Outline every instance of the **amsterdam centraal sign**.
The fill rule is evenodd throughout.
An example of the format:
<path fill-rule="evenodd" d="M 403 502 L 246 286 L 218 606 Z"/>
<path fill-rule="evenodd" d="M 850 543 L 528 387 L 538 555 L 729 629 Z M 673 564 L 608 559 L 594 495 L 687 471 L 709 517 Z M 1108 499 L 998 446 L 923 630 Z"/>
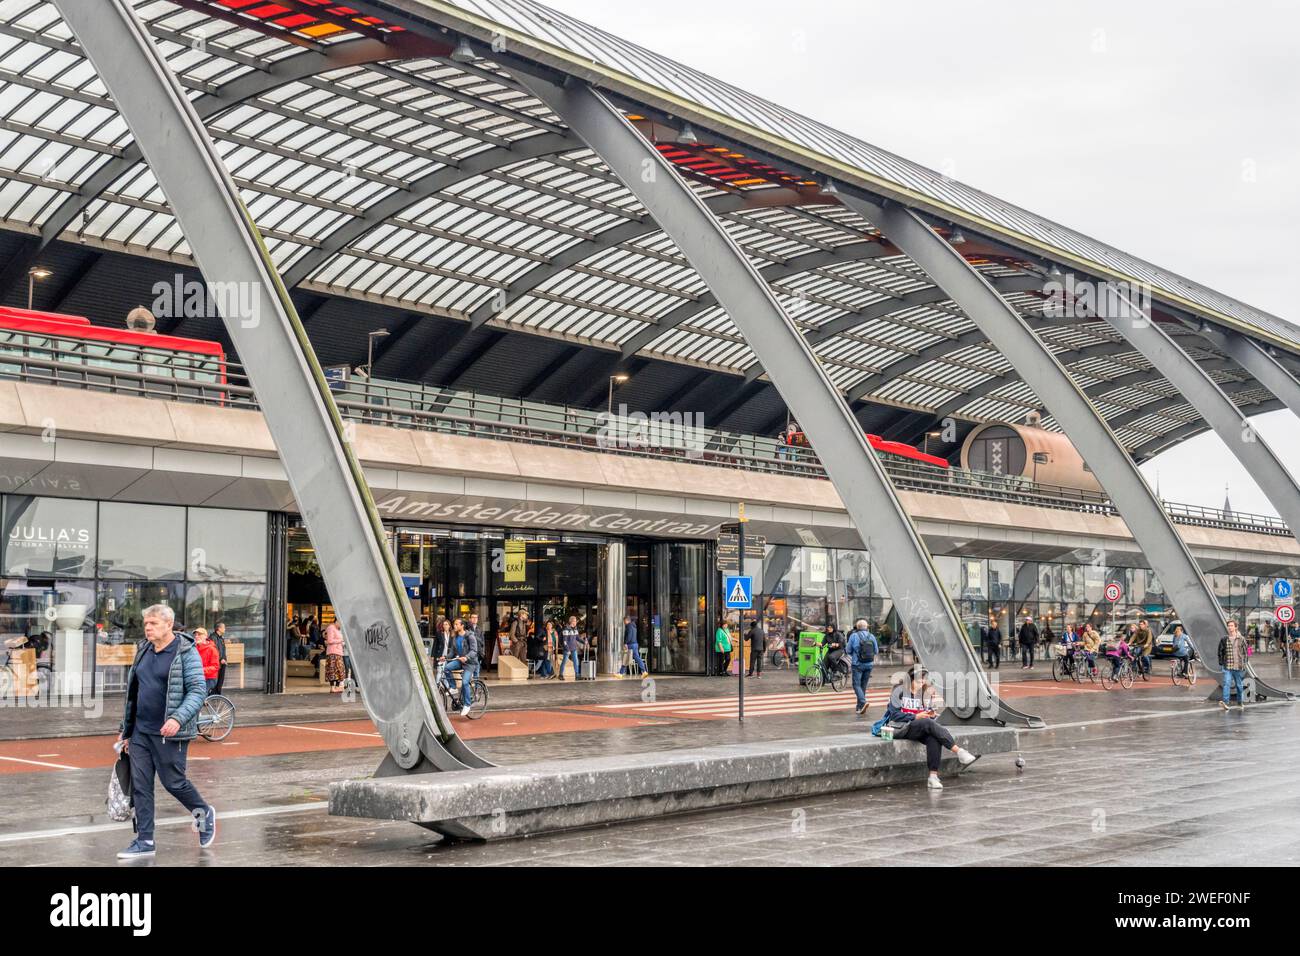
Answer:
<path fill-rule="evenodd" d="M 716 534 L 722 519 L 580 505 L 549 504 L 489 498 L 433 498 L 415 493 L 377 494 L 376 508 L 384 520 L 462 523 L 493 526 L 528 527 L 550 530 L 692 538 L 712 537 Z"/>

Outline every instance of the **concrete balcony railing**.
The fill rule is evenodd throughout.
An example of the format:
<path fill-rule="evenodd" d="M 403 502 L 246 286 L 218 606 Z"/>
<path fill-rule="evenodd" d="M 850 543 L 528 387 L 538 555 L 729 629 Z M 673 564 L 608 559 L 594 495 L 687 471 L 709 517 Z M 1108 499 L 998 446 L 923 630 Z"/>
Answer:
<path fill-rule="evenodd" d="M 826 478 L 824 470 L 812 448 L 784 445 L 771 438 L 707 428 L 680 414 L 610 416 L 603 412 L 414 383 L 352 377 L 330 385 L 342 416 L 361 423 L 594 451 L 642 458 L 687 461 L 797 477 Z M 114 347 L 112 356 L 88 355 L 75 349 L 19 348 L 11 345 L 0 350 L 0 379 L 232 408 L 259 409 L 252 389 L 236 362 L 204 368 L 171 364 L 154 354 L 132 354 L 130 347 Z M 1112 516 L 1119 514 L 1106 495 L 1092 491 L 1037 483 L 1027 478 L 935 466 L 877 452 L 880 461 L 898 489 Z M 1288 526 L 1277 518 L 1164 501 L 1165 508 L 1176 523 L 1289 537 Z"/>

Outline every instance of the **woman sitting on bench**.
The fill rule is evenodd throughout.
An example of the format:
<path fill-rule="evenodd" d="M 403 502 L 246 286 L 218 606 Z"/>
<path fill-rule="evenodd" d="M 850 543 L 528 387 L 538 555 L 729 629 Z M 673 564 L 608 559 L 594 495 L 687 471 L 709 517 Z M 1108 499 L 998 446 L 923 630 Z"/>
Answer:
<path fill-rule="evenodd" d="M 879 728 L 887 724 L 892 728 L 895 740 L 910 740 L 925 744 L 929 774 L 927 786 L 931 789 L 943 789 L 938 773 L 943 750 L 948 750 L 956 755 L 961 766 L 968 766 L 980 757 L 958 746 L 950 732 L 938 723 L 934 703 L 935 691 L 926 671 L 918 664 L 909 669 L 908 677 L 894 686 L 885 715 L 873 729 L 873 733 L 879 733 Z"/>

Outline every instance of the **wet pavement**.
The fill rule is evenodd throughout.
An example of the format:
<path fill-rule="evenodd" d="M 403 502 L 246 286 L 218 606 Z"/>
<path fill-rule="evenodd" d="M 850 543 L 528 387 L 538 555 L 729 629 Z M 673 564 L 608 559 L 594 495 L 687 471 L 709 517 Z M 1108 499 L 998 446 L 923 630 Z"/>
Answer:
<path fill-rule="evenodd" d="M 1015 686 L 1016 705 L 1048 718 L 1051 729 L 1026 735 L 1024 771 L 1016 770 L 1013 756 L 990 756 L 937 792 L 910 785 L 702 813 L 489 845 L 450 845 L 414 825 L 328 817 L 324 805 L 329 781 L 372 773 L 384 754 L 366 720 L 304 721 L 296 726 L 236 727 L 229 747 L 199 741 L 191 747 L 191 778 L 221 813 L 217 846 L 200 852 L 184 811 L 159 790 L 158 865 L 606 864 L 625 865 L 760 863 L 798 865 L 906 862 L 940 864 L 1293 864 L 1300 861 L 1300 799 L 1296 704 L 1265 703 L 1225 714 L 1203 700 L 1210 687 L 1173 688 L 1166 679 L 1111 692 L 1038 682 Z M 850 694 L 806 695 L 788 673 L 755 685 L 741 726 L 721 680 L 657 681 L 655 701 L 642 701 L 639 681 L 558 688 L 550 706 L 496 710 L 465 735 L 482 755 L 497 763 L 841 733 L 870 726 L 852 715 Z M 0 743 L 0 758 L 16 747 L 35 748 L 27 759 L 76 769 L 17 764 L 1 768 L 0 865 L 116 865 L 113 854 L 130 840 L 129 824 L 109 823 L 103 813 L 111 753 L 103 737 Z"/>

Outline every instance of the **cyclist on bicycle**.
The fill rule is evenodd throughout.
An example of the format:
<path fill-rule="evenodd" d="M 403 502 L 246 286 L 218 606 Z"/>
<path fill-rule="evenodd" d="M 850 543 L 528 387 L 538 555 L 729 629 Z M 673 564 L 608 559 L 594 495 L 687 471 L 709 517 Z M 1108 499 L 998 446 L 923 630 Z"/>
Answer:
<path fill-rule="evenodd" d="M 461 716 L 466 717 L 470 712 L 472 681 L 477 677 L 479 660 L 478 638 L 474 631 L 465 629 L 462 619 L 458 618 L 453 623 L 453 645 L 457 656 L 445 663 L 443 679 L 449 695 L 455 693 L 455 685 L 454 672 L 461 671 Z"/>
<path fill-rule="evenodd" d="M 1112 669 L 1111 678 L 1116 679 L 1119 674 L 1121 663 L 1125 660 L 1132 662 L 1136 660 L 1126 634 L 1121 631 L 1117 636 L 1117 640 L 1113 645 L 1109 645 L 1104 653 L 1110 658 Z"/>
<path fill-rule="evenodd" d="M 1082 639 L 1072 623 L 1067 625 L 1058 643 L 1063 646 L 1064 652 L 1062 656 L 1065 673 L 1070 673 L 1075 663 L 1075 656 L 1082 651 Z"/>
<path fill-rule="evenodd" d="M 1179 677 L 1187 677 L 1189 663 L 1196 658 L 1196 652 L 1189 636 L 1185 633 L 1181 624 L 1175 624 L 1173 636 L 1173 659 L 1180 661 Z"/>
<path fill-rule="evenodd" d="M 1142 672 L 1150 674 L 1151 669 L 1151 655 L 1154 649 L 1155 638 L 1146 620 L 1140 618 L 1132 641 L 1133 651 L 1140 663 Z"/>
<path fill-rule="evenodd" d="M 823 665 L 828 673 L 840 671 L 848 672 L 849 666 L 843 659 L 844 655 L 845 639 L 834 623 L 830 622 L 825 627 L 822 643 L 824 650 Z"/>

